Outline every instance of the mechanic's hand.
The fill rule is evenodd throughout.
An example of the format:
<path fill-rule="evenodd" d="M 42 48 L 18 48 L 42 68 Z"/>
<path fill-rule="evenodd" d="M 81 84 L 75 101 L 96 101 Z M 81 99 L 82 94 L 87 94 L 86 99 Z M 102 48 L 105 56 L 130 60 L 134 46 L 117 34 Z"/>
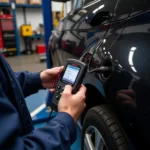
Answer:
<path fill-rule="evenodd" d="M 86 105 L 84 101 L 85 101 L 86 87 L 82 85 L 78 92 L 76 94 L 72 94 L 72 87 L 70 85 L 66 85 L 59 102 L 58 107 L 58 112 L 65 112 L 71 115 L 76 123 L 79 118 L 82 112 L 83 112 Z"/>
<path fill-rule="evenodd" d="M 50 69 L 45 70 L 41 72 L 40 77 L 42 82 L 42 86 L 45 88 L 51 89 L 49 90 L 52 92 L 53 92 L 55 88 L 56 84 L 63 69 L 63 66 L 59 67 L 57 67 Z"/>

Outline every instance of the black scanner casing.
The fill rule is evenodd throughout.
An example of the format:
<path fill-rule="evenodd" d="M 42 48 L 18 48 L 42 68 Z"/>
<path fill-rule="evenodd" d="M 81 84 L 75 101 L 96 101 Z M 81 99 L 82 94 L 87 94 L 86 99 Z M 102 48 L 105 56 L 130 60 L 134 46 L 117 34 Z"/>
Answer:
<path fill-rule="evenodd" d="M 61 74 L 55 89 L 55 93 L 54 91 L 51 104 L 51 107 L 52 109 L 57 111 L 57 107 L 59 100 L 61 96 L 60 94 L 63 92 L 65 86 L 67 85 L 71 85 L 73 89 L 72 92 L 72 94 L 78 93 L 77 92 L 79 89 L 81 85 L 87 71 L 87 65 L 84 63 L 78 60 L 74 59 L 68 59 L 66 63 L 62 73 Z M 63 81 L 62 82 L 62 78 L 65 72 L 68 65 L 73 65 L 71 66 L 79 67 L 80 69 L 75 81 L 74 84 L 71 84 L 67 82 Z"/>

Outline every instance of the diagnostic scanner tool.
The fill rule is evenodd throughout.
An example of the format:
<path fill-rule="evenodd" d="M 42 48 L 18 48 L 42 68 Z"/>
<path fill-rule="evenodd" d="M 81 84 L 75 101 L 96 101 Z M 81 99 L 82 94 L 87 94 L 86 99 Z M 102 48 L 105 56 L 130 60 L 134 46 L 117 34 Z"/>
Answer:
<path fill-rule="evenodd" d="M 58 102 L 65 87 L 65 85 L 70 85 L 74 88 L 73 89 L 72 93 L 75 94 L 79 89 L 86 73 L 87 69 L 87 68 L 86 64 L 78 60 L 74 59 L 68 59 L 66 64 L 61 75 L 59 80 L 56 86 L 56 87 L 55 91 L 53 95 L 51 107 L 53 110 L 57 110 L 57 108 Z"/>

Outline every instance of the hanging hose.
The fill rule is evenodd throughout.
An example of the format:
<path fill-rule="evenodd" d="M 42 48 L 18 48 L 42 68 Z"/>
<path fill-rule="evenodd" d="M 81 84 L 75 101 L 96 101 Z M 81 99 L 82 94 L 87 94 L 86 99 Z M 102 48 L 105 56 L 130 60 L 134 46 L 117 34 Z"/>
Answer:
<path fill-rule="evenodd" d="M 113 70 L 112 67 L 108 67 L 102 66 L 102 67 L 94 69 L 88 72 L 91 73 L 97 72 L 100 73 L 111 72 Z"/>

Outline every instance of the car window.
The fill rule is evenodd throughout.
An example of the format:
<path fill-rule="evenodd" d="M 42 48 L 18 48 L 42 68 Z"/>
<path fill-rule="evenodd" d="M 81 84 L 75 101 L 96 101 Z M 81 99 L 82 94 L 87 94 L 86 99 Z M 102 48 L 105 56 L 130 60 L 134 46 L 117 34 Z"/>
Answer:
<path fill-rule="evenodd" d="M 82 0 L 74 0 L 73 5 L 73 9 L 75 10 L 81 7 L 82 5 Z"/>

